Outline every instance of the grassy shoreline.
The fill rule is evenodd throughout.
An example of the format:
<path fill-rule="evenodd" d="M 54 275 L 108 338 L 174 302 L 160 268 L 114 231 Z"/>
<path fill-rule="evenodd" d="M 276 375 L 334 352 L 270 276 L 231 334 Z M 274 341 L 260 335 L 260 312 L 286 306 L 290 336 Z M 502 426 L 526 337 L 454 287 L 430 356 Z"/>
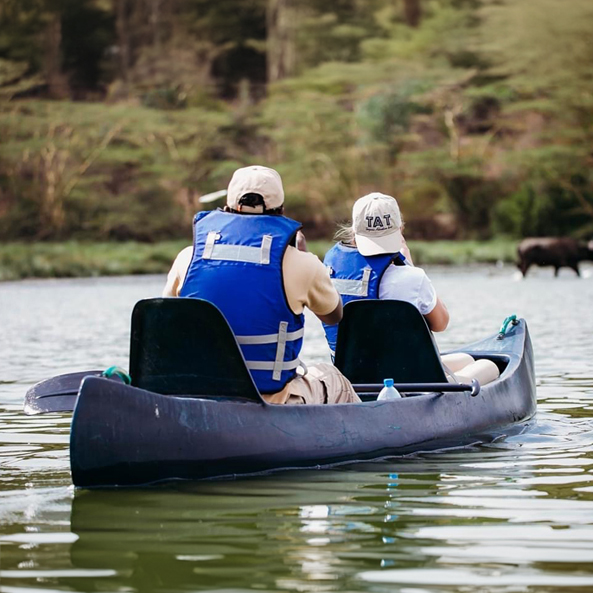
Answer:
<path fill-rule="evenodd" d="M 150 244 L 134 242 L 112 243 L 95 243 L 71 241 L 60 243 L 0 243 L 0 282 L 31 278 L 72 278 L 77 277 L 158 274 L 167 272 L 178 252 L 188 245 L 187 241 L 179 240 Z M 431 242 L 409 241 L 415 265 L 464 265 L 478 263 L 514 262 L 517 242 L 510 240 L 497 239 L 489 241 L 443 241 Z M 308 241 L 308 249 L 321 258 L 331 245 L 331 241 Z"/>

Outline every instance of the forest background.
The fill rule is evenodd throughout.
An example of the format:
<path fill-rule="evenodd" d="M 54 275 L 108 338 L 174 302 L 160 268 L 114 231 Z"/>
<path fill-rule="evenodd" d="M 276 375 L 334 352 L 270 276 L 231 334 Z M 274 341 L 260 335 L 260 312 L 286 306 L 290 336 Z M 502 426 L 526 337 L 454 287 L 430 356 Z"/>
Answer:
<path fill-rule="evenodd" d="M 375 189 L 396 196 L 406 219 L 406 236 L 413 240 L 495 240 L 495 259 L 512 259 L 516 238 L 535 235 L 568 235 L 588 240 L 593 234 L 593 2 L 589 0 L 316 0 L 0 0 L 0 277 L 166 270 L 177 249 L 190 241 L 192 215 L 201 208 L 199 196 L 224 188 L 236 167 L 257 163 L 275 167 L 284 179 L 288 215 L 303 222 L 308 238 L 330 238 L 338 221 L 347 221 L 353 200 Z M 439 241 L 432 252 L 444 251 Z M 109 245 L 124 242 L 121 249 Z"/>

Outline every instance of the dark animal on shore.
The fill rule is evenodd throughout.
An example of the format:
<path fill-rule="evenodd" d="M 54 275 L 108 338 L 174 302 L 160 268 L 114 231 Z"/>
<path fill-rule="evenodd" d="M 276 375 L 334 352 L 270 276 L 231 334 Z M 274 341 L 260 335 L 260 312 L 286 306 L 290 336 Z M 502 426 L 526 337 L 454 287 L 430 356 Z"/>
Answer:
<path fill-rule="evenodd" d="M 580 261 L 593 260 L 593 240 L 588 244 L 569 238 L 543 237 L 539 238 L 529 238 L 522 240 L 518 247 L 518 267 L 525 277 L 530 265 L 547 266 L 553 266 L 555 270 L 555 276 L 557 276 L 561 267 L 568 267 L 572 269 L 580 276 L 578 265 Z"/>

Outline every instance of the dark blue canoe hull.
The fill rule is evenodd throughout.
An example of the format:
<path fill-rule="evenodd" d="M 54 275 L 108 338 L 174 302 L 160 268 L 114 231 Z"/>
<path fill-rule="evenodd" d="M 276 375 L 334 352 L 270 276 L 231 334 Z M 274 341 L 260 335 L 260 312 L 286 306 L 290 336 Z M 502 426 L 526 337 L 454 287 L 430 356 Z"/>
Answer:
<path fill-rule="evenodd" d="M 466 444 L 485 439 L 532 417 L 536 410 L 536 393 L 532 347 L 525 321 L 521 320 L 501 341 L 493 337 L 460 349 L 480 357 L 489 357 L 506 368 L 499 379 L 483 388 L 475 398 L 467 392 L 410 396 L 394 402 L 369 401 L 358 404 L 311 406 L 284 406 L 261 404 L 250 401 L 164 396 L 97 377 L 87 377 L 82 383 L 72 422 L 70 452 L 72 475 L 75 486 L 86 488 L 141 485 L 169 479 L 198 479 L 250 474 L 277 469 L 313 467 Z"/>

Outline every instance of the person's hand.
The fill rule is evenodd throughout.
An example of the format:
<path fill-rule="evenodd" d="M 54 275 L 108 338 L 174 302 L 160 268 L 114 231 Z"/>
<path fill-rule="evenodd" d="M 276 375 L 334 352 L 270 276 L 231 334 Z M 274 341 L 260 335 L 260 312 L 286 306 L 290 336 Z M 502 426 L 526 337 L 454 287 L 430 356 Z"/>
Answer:
<path fill-rule="evenodd" d="M 296 248 L 301 251 L 307 252 L 307 244 L 306 239 L 301 230 L 297 231 L 296 240 Z"/>

